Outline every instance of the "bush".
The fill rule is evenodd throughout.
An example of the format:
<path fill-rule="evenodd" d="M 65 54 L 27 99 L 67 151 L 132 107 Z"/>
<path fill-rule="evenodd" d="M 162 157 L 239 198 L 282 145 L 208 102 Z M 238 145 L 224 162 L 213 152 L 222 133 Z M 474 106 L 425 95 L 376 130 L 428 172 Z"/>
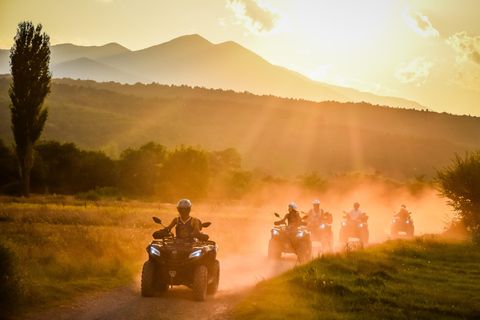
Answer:
<path fill-rule="evenodd" d="M 103 198 L 119 198 L 119 192 L 117 188 L 112 187 L 108 187 L 98 188 L 98 187 L 94 189 L 96 190 L 90 190 L 86 192 L 81 192 L 76 195 L 75 198 L 79 200 L 83 200 L 98 201 L 102 199 Z"/>
<path fill-rule="evenodd" d="M 0 317 L 8 317 L 8 315 L 13 313 L 23 302 L 24 304 L 30 295 L 31 286 L 28 286 L 29 280 L 25 270 L 25 266 L 21 263 L 16 255 L 13 247 L 2 240 L 0 240 L 0 310 L 2 310 Z"/>
<path fill-rule="evenodd" d="M 466 228 L 476 242 L 480 242 L 480 150 L 472 153 L 467 152 L 464 159 L 456 155 L 452 165 L 447 167 L 440 171 L 437 171 L 437 180 L 439 183 L 439 190 L 442 196 L 449 199 L 448 204 L 453 207 L 458 216 L 459 220 Z"/>

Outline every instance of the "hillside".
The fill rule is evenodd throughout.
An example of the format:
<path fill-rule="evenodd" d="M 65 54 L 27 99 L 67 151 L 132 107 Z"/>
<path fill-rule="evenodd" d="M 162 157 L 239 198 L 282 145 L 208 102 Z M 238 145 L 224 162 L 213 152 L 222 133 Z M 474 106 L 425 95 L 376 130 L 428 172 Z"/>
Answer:
<path fill-rule="evenodd" d="M 115 43 L 99 46 L 86 47 L 69 44 L 62 44 L 51 46 L 51 68 L 54 78 L 90 79 L 97 81 L 113 81 L 132 84 L 139 82 L 146 84 L 154 82 L 170 85 L 184 85 L 240 91 L 246 91 L 258 94 L 274 95 L 280 97 L 304 99 L 315 101 L 327 101 L 332 100 L 344 102 L 366 102 L 397 107 L 420 109 L 427 108 L 415 102 L 396 97 L 379 96 L 366 92 L 361 92 L 354 89 L 331 85 L 314 81 L 298 73 L 270 63 L 255 53 L 232 41 L 214 44 L 196 34 L 181 37 L 142 50 L 132 51 Z M 9 50 L 0 50 L 0 74 L 9 74 Z M 94 63 L 98 63 L 98 68 L 94 68 Z"/>
<path fill-rule="evenodd" d="M 410 241 L 390 241 L 361 250 L 325 255 L 304 265 L 295 268 L 274 279 L 260 282 L 247 298 L 235 308 L 235 319 L 278 319 L 283 318 L 308 319 L 477 319 L 480 312 L 480 302 L 476 293 L 480 287 L 479 266 L 480 251 L 475 244 L 424 236 Z"/>
<path fill-rule="evenodd" d="M 56 78 L 64 78 L 68 77 L 72 74 L 74 74 L 80 79 L 84 80 L 95 79 L 98 81 L 102 81 L 106 82 L 113 81 L 122 83 L 147 81 L 145 79 L 129 74 L 120 70 L 97 61 L 82 57 L 71 61 L 59 63 L 52 68 L 52 74 L 54 74 Z"/>
<path fill-rule="evenodd" d="M 363 103 L 315 102 L 200 88 L 140 84 L 132 85 L 65 79 L 53 81 L 52 92 L 45 103 L 49 106 L 49 117 L 42 138 L 76 143 L 80 148 L 97 150 L 108 144 L 117 145 L 119 152 L 129 147 L 137 147 L 152 140 L 169 147 L 182 145 L 198 145 L 208 150 L 221 150 L 231 147 L 236 148 L 242 155 L 244 168 L 248 170 L 258 169 L 266 174 L 293 176 L 316 170 L 323 174 L 348 171 L 377 172 L 400 179 L 421 175 L 433 176 L 436 168 L 449 164 L 455 152 L 462 154 L 467 150 L 480 148 L 480 118 L 394 108 Z M 12 143 L 7 91 L 10 81 L 9 77 L 1 77 L 0 82 L 0 138 Z"/>

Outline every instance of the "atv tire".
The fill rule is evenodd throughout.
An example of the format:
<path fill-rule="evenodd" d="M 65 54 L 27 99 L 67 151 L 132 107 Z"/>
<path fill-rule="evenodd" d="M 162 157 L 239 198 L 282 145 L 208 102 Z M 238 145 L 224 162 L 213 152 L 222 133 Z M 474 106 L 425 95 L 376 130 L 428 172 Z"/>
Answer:
<path fill-rule="evenodd" d="M 201 265 L 196 267 L 194 271 L 193 284 L 193 299 L 196 301 L 204 301 L 206 296 L 207 289 L 208 273 L 207 267 L 203 265 Z"/>
<path fill-rule="evenodd" d="M 207 285 L 207 294 L 214 294 L 217 292 L 219 284 L 220 274 L 220 264 L 218 260 L 215 260 L 213 267 L 213 273 L 212 271 L 213 278 L 213 282 Z"/>
<path fill-rule="evenodd" d="M 391 228 L 391 236 L 394 237 L 398 236 L 398 230 L 396 226 L 394 225 L 392 225 Z"/>
<path fill-rule="evenodd" d="M 414 225 L 410 225 L 408 231 L 406 233 L 408 237 L 413 237 L 414 235 Z"/>
<path fill-rule="evenodd" d="M 269 240 L 268 251 L 268 259 L 275 260 L 279 260 L 281 257 L 281 253 L 282 255 L 281 248 L 280 250 L 279 245 L 276 240 L 272 239 Z"/>
<path fill-rule="evenodd" d="M 141 286 L 141 290 L 142 296 L 147 297 L 153 297 L 155 292 L 155 267 L 152 262 L 149 260 L 144 263 L 142 271 Z"/>
<path fill-rule="evenodd" d="M 367 229 L 362 229 L 360 235 L 360 241 L 362 245 L 363 246 L 367 246 L 369 241 L 369 230 Z"/>
<path fill-rule="evenodd" d="M 321 248 L 323 252 L 325 252 L 330 249 L 330 234 L 326 232 L 325 231 L 322 235 L 321 240 Z"/>
<path fill-rule="evenodd" d="M 345 243 L 347 243 L 349 239 L 348 235 L 347 234 L 345 229 L 343 228 L 341 228 L 339 232 L 339 241 Z"/>
<path fill-rule="evenodd" d="M 308 261 L 309 255 L 309 250 L 310 252 L 308 245 L 305 241 L 301 241 L 303 242 L 300 242 L 297 248 L 297 255 L 299 262 L 303 264 L 304 263 Z"/>
<path fill-rule="evenodd" d="M 333 244 L 334 240 L 333 231 L 329 231 L 328 236 L 328 248 L 331 252 L 333 249 Z"/>
<path fill-rule="evenodd" d="M 169 286 L 168 282 L 164 280 L 162 276 L 161 277 L 160 272 L 157 273 L 156 285 L 156 289 L 161 292 L 165 292 L 167 291 Z"/>

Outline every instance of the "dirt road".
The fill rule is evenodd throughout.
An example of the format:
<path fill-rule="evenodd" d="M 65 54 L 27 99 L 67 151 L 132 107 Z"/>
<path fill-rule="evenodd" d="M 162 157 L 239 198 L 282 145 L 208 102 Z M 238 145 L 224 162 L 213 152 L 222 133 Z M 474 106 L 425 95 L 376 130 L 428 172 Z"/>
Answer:
<path fill-rule="evenodd" d="M 182 319 L 231 319 L 233 310 L 236 305 L 249 291 L 255 284 L 262 280 L 271 278 L 293 267 L 297 261 L 295 255 L 284 255 L 282 260 L 276 261 L 268 260 L 265 254 L 230 256 L 220 260 L 221 266 L 221 278 L 218 292 L 213 296 L 208 296 L 205 302 L 196 302 L 192 300 L 192 290 L 182 286 L 177 286 L 164 293 L 158 293 L 154 298 L 145 298 L 140 295 L 140 273 L 135 282 L 108 292 L 90 295 L 79 299 L 74 303 L 70 305 L 36 314 L 30 315 L 24 319 L 47 320 L 53 319 L 60 320 L 92 320 L 96 319 L 109 320 L 133 319 L 137 320 Z"/>

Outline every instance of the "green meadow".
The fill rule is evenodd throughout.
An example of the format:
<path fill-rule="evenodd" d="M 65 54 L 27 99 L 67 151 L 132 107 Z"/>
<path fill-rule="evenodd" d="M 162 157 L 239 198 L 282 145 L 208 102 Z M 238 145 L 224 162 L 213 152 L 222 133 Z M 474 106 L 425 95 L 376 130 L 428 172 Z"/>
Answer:
<path fill-rule="evenodd" d="M 260 282 L 253 291 L 235 310 L 235 319 L 480 319 L 480 248 L 468 242 L 443 239 L 437 236 L 424 236 L 411 240 L 394 240 L 372 246 L 364 250 L 349 251 L 323 256 L 304 265 L 297 267 L 274 279 Z"/>

